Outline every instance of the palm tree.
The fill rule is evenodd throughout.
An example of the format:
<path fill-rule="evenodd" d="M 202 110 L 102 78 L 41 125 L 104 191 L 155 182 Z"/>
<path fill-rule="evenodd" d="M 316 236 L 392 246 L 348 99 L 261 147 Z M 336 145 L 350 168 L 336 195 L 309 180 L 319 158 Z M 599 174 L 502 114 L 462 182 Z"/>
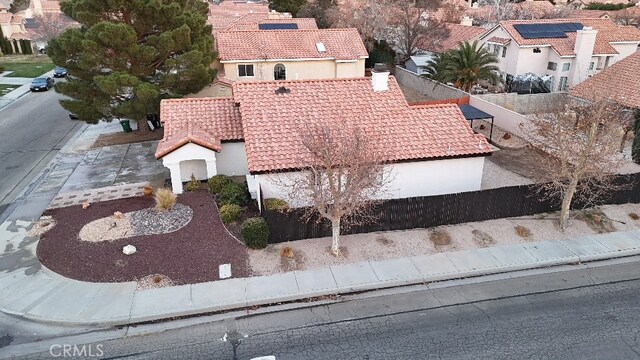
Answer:
<path fill-rule="evenodd" d="M 499 69 L 496 65 L 498 61 L 495 55 L 489 52 L 483 47 L 478 45 L 477 40 L 472 43 L 466 42 L 460 42 L 457 49 L 453 49 L 441 54 L 436 55 L 425 67 L 426 73 L 424 76 L 443 83 L 453 83 L 455 87 L 463 90 L 469 92 L 473 86 L 477 84 L 479 80 L 486 80 L 494 84 L 503 82 L 499 74 Z"/>

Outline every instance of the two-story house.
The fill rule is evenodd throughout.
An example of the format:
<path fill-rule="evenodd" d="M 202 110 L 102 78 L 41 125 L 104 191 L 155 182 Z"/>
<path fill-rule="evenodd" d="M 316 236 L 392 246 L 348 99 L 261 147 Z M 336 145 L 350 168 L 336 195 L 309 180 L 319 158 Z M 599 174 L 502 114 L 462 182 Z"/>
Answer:
<path fill-rule="evenodd" d="M 489 51 L 493 52 L 498 58 L 498 65 L 503 75 L 519 75 L 530 73 L 549 78 L 548 85 L 551 91 L 564 91 L 602 70 L 636 52 L 640 43 L 640 29 L 630 26 L 621 26 L 609 19 L 548 19 L 544 20 L 526 20 L 504 21 L 494 27 L 482 36 L 481 40 Z"/>
<path fill-rule="evenodd" d="M 258 30 L 222 31 L 216 33 L 216 42 L 219 58 L 214 66 L 219 70 L 216 80 L 203 95 L 218 97 L 231 96 L 231 84 L 240 81 L 262 81 L 348 78 L 363 77 L 365 73 L 365 60 L 369 55 L 356 29 L 300 29 L 294 21 L 289 23 L 267 23 Z"/>

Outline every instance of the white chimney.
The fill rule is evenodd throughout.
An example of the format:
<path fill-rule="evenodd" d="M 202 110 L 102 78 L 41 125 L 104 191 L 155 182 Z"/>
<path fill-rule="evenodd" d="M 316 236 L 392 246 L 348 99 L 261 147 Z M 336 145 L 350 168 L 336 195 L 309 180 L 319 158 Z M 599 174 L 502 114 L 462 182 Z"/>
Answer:
<path fill-rule="evenodd" d="M 589 65 L 592 59 L 598 31 L 590 27 L 585 26 L 582 30 L 577 30 L 576 35 L 575 46 L 574 44 L 575 59 L 571 67 L 571 81 L 568 86 L 573 86 L 584 80 L 588 77 L 589 69 Z"/>
<path fill-rule="evenodd" d="M 371 79 L 373 90 L 377 92 L 386 91 L 389 89 L 388 85 L 388 81 L 390 73 L 385 64 L 378 63 L 373 67 L 371 75 Z"/>
<path fill-rule="evenodd" d="M 461 21 L 460 24 L 464 26 L 472 26 L 473 24 L 473 20 L 472 18 L 468 16 L 464 16 Z"/>

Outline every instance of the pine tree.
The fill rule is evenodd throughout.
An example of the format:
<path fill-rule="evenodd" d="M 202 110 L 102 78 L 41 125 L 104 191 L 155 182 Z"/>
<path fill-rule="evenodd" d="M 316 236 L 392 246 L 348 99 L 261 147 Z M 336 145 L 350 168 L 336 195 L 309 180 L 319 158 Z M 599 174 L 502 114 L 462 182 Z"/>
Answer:
<path fill-rule="evenodd" d="M 71 98 L 60 101 L 62 106 L 86 122 L 96 123 L 101 120 L 110 121 L 115 118 L 129 118 L 138 121 L 139 129 L 146 129 L 145 115 L 149 113 L 158 114 L 160 99 L 166 97 L 178 97 L 199 91 L 210 83 L 215 73 L 209 66 L 215 58 L 211 25 L 207 25 L 208 6 L 206 2 L 191 0 L 69 0 L 61 3 L 63 12 L 80 23 L 81 27 L 68 30 L 49 42 L 47 53 L 55 64 L 68 68 L 70 76 L 67 82 L 56 83 L 56 90 Z"/>

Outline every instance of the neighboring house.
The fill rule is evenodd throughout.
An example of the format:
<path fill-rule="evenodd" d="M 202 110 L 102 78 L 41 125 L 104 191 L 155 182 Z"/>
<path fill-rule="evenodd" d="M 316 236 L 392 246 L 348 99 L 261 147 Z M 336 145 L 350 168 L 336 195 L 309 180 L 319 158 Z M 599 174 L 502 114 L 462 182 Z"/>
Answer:
<path fill-rule="evenodd" d="M 640 29 L 630 26 L 620 26 L 608 19 L 546 19 L 548 20 L 516 21 L 504 21 L 494 27 L 481 37 L 481 41 L 485 44 L 486 48 L 497 56 L 499 61 L 498 66 L 504 75 L 519 75 L 530 73 L 549 77 L 548 87 L 553 91 L 564 91 L 617 62 L 636 52 L 640 43 Z"/>
<path fill-rule="evenodd" d="M 19 40 L 29 40 L 29 35 L 25 26 L 25 19 L 23 15 L 9 13 L 6 8 L 0 8 L 0 28 L 2 31 L 3 36 L 9 39 L 14 53 L 23 53 L 24 51 L 22 48 L 23 43 Z"/>
<path fill-rule="evenodd" d="M 294 206 L 306 205 L 305 199 L 290 199 L 286 188 L 280 187 L 305 168 L 305 151 L 300 140 L 306 125 L 321 120 L 337 124 L 358 124 L 366 135 L 376 139 L 377 146 L 384 149 L 392 179 L 382 198 L 402 198 L 480 190 L 485 157 L 491 154 L 490 146 L 483 136 L 474 133 L 456 104 L 429 105 L 412 107 L 408 105 L 398 84 L 387 72 L 373 72 L 372 78 L 283 81 L 237 82 L 233 85 L 234 98 L 170 99 L 161 102 L 161 116 L 165 125 L 164 139 L 159 143 L 156 155 L 170 169 L 174 193 L 182 193 L 182 182 L 188 180 L 192 174 L 201 180 L 218 174 L 233 175 L 246 175 L 253 198 L 283 198 Z"/>
<path fill-rule="evenodd" d="M 221 31 L 216 34 L 217 51 L 219 57 L 215 66 L 218 70 L 217 79 L 207 91 L 207 96 L 231 96 L 231 84 L 238 81 L 326 79 L 337 78 L 352 78 L 365 76 L 365 60 L 369 55 L 356 29 L 292 29 L 284 30 Z"/>
<path fill-rule="evenodd" d="M 621 105 L 631 108 L 640 109 L 640 52 L 637 52 L 624 59 L 577 85 L 569 90 L 570 95 L 582 98 L 591 101 L 597 101 L 603 98 L 613 99 Z"/>
<path fill-rule="evenodd" d="M 279 13 L 274 11 L 270 11 L 268 7 L 268 2 L 250 1 L 223 1 L 218 4 L 209 2 L 209 8 L 208 23 L 212 26 L 214 34 L 218 31 L 225 29 L 233 25 L 250 24 L 254 24 L 261 20 L 291 19 L 293 17 L 288 13 Z"/>
<path fill-rule="evenodd" d="M 425 68 L 433 57 L 433 55 L 422 54 L 420 55 L 415 55 L 410 57 L 405 63 L 405 68 L 410 71 L 418 75 L 422 75 L 426 73 L 426 69 Z"/>
<path fill-rule="evenodd" d="M 466 18 L 462 20 L 464 24 L 457 24 L 449 23 L 443 24 L 448 31 L 448 35 L 442 39 L 433 39 L 425 38 L 418 46 L 420 50 L 428 55 L 436 53 L 442 53 L 457 48 L 460 42 L 472 42 L 479 39 L 486 31 L 484 28 L 471 25 L 471 18 Z"/>

